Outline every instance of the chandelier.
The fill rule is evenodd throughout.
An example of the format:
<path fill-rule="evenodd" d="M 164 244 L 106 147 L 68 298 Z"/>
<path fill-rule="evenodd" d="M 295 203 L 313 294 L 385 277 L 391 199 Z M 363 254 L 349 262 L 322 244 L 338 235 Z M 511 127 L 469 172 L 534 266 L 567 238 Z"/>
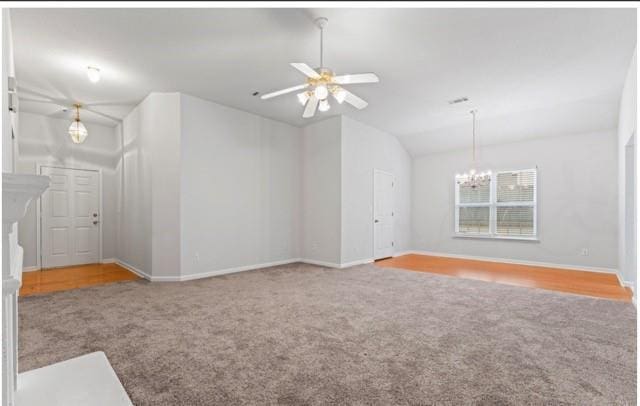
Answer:
<path fill-rule="evenodd" d="M 88 131 L 84 125 L 80 120 L 80 115 L 79 110 L 81 106 L 80 104 L 73 104 L 76 109 L 76 116 L 74 120 L 70 126 L 68 131 L 69 135 L 74 143 L 78 144 L 83 143 L 88 135 Z"/>
<path fill-rule="evenodd" d="M 469 169 L 462 174 L 456 174 L 456 181 L 458 185 L 474 189 L 478 187 L 485 186 L 489 184 L 491 180 L 491 170 L 482 171 L 478 171 L 478 164 L 476 160 L 476 116 L 477 110 L 471 110 L 470 112 L 473 118 L 473 130 L 472 159 L 472 163 Z"/>

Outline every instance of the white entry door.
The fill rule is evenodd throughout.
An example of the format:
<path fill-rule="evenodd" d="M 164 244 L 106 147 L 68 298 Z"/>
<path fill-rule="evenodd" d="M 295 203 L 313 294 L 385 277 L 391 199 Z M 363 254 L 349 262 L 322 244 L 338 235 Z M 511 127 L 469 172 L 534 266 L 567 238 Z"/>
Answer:
<path fill-rule="evenodd" d="M 100 259 L 99 249 L 100 245 L 99 176 L 97 171 L 50 167 L 42 166 L 40 174 L 49 176 L 51 180 L 50 186 L 41 198 L 41 246 L 42 268 L 48 268 L 93 263 L 98 263 Z"/>
<path fill-rule="evenodd" d="M 374 174 L 374 239 L 374 259 L 378 259 L 392 256 L 394 252 L 394 209 L 393 205 L 394 183 L 394 179 L 392 174 L 375 169 Z"/>

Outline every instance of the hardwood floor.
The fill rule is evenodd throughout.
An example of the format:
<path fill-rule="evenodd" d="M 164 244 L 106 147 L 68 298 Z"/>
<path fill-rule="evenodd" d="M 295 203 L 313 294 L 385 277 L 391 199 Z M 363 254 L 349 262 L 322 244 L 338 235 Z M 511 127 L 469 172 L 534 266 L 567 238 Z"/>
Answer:
<path fill-rule="evenodd" d="M 30 272 L 24 272 L 22 276 L 22 284 L 19 295 L 23 296 L 67 290 L 121 281 L 134 280 L 139 279 L 139 276 L 120 266 L 113 263 L 107 264 L 92 264 L 43 270 Z"/>
<path fill-rule="evenodd" d="M 434 273 L 456 277 L 486 281 L 518 286 L 531 287 L 595 297 L 632 302 L 632 293 L 629 288 L 621 286 L 615 274 L 521 265 L 422 255 L 410 254 L 393 258 L 377 261 L 376 265 L 388 268 L 397 268 L 414 271 Z"/>
<path fill-rule="evenodd" d="M 511 285 L 537 288 L 630 302 L 632 298 L 631 289 L 620 286 L 616 274 L 511 264 L 483 261 L 410 254 L 375 262 L 377 266 L 446 275 L 456 277 L 501 283 Z M 116 264 L 93 264 L 22 273 L 23 278 L 20 296 L 26 296 L 43 293 L 67 290 L 114 282 L 139 279 L 139 276 Z"/>

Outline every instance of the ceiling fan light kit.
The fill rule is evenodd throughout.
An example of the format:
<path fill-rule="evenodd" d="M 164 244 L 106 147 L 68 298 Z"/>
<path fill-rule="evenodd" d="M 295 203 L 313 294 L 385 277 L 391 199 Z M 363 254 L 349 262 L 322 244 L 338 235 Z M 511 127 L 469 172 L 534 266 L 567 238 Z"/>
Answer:
<path fill-rule="evenodd" d="M 364 108 L 369 104 L 340 85 L 371 83 L 379 83 L 379 78 L 373 73 L 351 74 L 336 76 L 333 71 L 323 66 L 323 31 L 329 20 L 321 16 L 314 21 L 320 30 L 320 67 L 314 70 L 304 63 L 291 63 L 291 66 L 303 73 L 307 78 L 304 84 L 273 92 L 260 96 L 264 100 L 303 89 L 308 89 L 303 92 L 297 94 L 298 101 L 304 106 L 303 117 L 308 118 L 313 117 L 316 111 L 325 112 L 330 109 L 329 94 L 341 105 L 344 101 L 360 110 Z"/>

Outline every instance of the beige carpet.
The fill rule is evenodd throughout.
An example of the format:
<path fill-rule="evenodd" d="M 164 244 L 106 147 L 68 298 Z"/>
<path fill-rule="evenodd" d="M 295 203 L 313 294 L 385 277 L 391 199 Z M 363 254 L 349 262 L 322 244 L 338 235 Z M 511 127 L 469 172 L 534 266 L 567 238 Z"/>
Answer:
<path fill-rule="evenodd" d="M 104 350 L 135 405 L 345 404 L 376 405 L 412 404 L 477 405 L 569 404 L 582 405 L 636 404 L 636 311 L 632 304 L 406 271 L 383 269 L 369 265 L 340 270 L 298 264 L 180 283 L 126 282 L 20 299 L 20 369 L 24 371 L 94 351 Z"/>

